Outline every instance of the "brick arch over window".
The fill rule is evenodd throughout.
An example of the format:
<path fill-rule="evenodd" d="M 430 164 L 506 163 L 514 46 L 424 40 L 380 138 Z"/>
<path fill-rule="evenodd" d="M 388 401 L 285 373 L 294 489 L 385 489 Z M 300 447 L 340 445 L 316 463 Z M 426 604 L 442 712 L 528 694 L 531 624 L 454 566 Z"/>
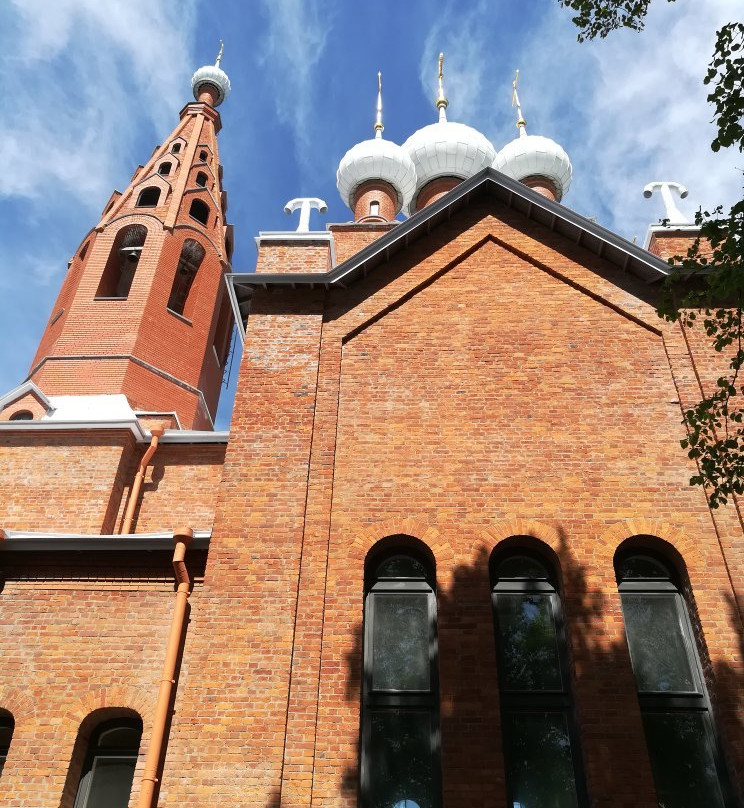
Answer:
<path fill-rule="evenodd" d="M 137 752 L 145 747 L 148 740 L 145 736 L 144 723 L 139 712 L 130 708 L 109 706 L 98 708 L 85 715 L 76 728 L 74 745 L 68 768 L 59 808 L 71 808 L 79 803 L 78 793 L 82 786 L 86 792 L 90 790 L 90 783 L 84 782 L 82 778 L 91 776 L 93 772 L 91 753 L 95 751 L 91 747 L 91 742 L 95 742 L 98 732 L 103 728 L 123 727 L 129 725 L 137 729 L 139 734 L 137 749 L 129 750 L 132 761 L 133 787 L 137 786 L 137 778 L 134 772 L 135 766 L 141 766 L 144 762 L 137 759 Z M 99 808 L 102 804 L 99 799 L 91 808 Z M 122 800 L 123 806 L 129 802 L 128 797 L 126 803 Z M 83 803 L 87 808 L 88 804 L 85 800 Z M 85 793 L 80 798 L 85 799 Z"/>
<path fill-rule="evenodd" d="M 618 522 L 602 532 L 592 546 L 591 562 L 594 566 L 608 564 L 612 567 L 614 557 L 619 546 L 628 539 L 640 536 L 656 537 L 670 545 L 684 560 L 686 567 L 700 569 L 705 562 L 700 549 L 700 545 L 668 521 L 639 518 Z"/>
<path fill-rule="evenodd" d="M 380 523 L 375 524 L 355 533 L 349 548 L 349 561 L 353 564 L 359 563 L 362 570 L 369 551 L 378 543 L 392 536 L 410 536 L 428 547 L 433 555 L 437 570 L 452 563 L 454 559 L 454 553 L 450 544 L 440 533 L 438 529 L 422 520 L 418 520 L 414 518 L 402 519 L 393 518 Z"/>
<path fill-rule="evenodd" d="M 515 537 L 528 537 L 539 541 L 552 551 L 556 564 L 558 552 L 563 541 L 559 530 L 549 525 L 532 520 L 515 518 L 501 521 L 491 525 L 482 532 L 480 539 L 481 543 L 486 545 L 489 555 L 499 543 Z"/>

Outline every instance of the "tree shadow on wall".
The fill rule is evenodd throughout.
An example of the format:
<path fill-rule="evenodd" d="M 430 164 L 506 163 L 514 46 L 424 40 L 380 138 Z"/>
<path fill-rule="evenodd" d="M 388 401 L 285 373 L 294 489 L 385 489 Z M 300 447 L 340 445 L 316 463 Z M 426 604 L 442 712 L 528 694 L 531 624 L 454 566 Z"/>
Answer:
<path fill-rule="evenodd" d="M 577 560 L 564 530 L 559 531 L 560 539 L 556 554 L 532 537 L 515 537 L 499 544 L 499 552 L 523 549 L 538 554 L 560 572 L 560 592 L 564 615 L 573 694 L 573 710 L 584 748 L 574 750 L 579 759 L 579 777 L 591 783 L 588 806 L 624 804 L 654 808 L 658 805 L 649 764 L 635 684 L 623 624 L 619 598 L 606 596 L 601 587 L 607 583 Z M 494 624 L 491 602 L 490 552 L 481 547 L 471 564 L 456 565 L 449 588 L 440 587 L 437 597 L 438 664 L 440 679 L 440 719 L 443 805 L 447 808 L 505 808 L 507 801 Z M 711 667 L 719 694 L 718 713 L 734 715 L 744 693 L 744 680 L 731 664 L 720 661 Z M 363 644 L 363 625 L 355 625 L 353 646 L 346 656 L 346 700 L 355 706 L 361 703 Z M 340 785 L 343 805 L 354 806 L 359 802 L 359 770 L 356 764 L 343 768 Z M 730 746 L 743 743 L 741 718 L 727 722 L 725 736 Z M 741 625 L 732 600 L 731 618 L 734 625 Z M 740 772 L 728 771 L 733 784 Z M 744 659 L 744 636 L 740 635 L 741 653 Z"/>

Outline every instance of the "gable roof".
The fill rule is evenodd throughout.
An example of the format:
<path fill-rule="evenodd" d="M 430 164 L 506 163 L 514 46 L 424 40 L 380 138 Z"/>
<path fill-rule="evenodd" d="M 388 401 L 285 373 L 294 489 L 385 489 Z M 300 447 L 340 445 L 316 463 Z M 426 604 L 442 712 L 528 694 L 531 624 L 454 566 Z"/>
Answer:
<path fill-rule="evenodd" d="M 0 411 L 4 410 L 8 406 L 28 394 L 35 396 L 42 405 L 46 407 L 47 411 L 51 409 L 52 405 L 50 400 L 33 381 L 27 381 L 0 397 Z"/>
<path fill-rule="evenodd" d="M 487 168 L 458 185 L 435 202 L 399 224 L 351 257 L 324 273 L 234 273 L 226 276 L 234 311 L 242 327 L 247 317 L 253 291 L 257 288 L 284 287 L 346 287 L 360 277 L 364 277 L 377 266 L 388 261 L 395 254 L 474 201 L 490 196 L 588 250 L 592 253 L 651 284 L 661 281 L 673 271 L 668 263 L 644 249 L 568 208 L 543 196 L 532 189 L 492 168 Z"/>

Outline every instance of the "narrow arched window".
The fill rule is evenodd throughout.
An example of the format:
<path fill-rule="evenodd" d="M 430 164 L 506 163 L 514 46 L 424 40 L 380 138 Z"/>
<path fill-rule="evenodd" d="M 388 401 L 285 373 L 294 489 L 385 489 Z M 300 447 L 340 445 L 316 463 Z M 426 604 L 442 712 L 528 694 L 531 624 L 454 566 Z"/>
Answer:
<path fill-rule="evenodd" d="M 10 416 L 9 421 L 28 421 L 33 420 L 33 415 L 31 411 L 24 409 L 22 409 L 15 412 Z"/>
<path fill-rule="evenodd" d="M 686 603 L 680 591 L 675 571 L 666 561 L 652 553 L 635 551 L 617 559 L 616 568 L 626 633 L 659 804 L 669 808 L 685 808 L 704 805 L 708 808 L 724 808 L 732 804 L 728 795 L 727 780 L 716 740 L 709 701 Z"/>
<path fill-rule="evenodd" d="M 196 185 L 202 187 L 206 187 L 208 178 L 206 172 L 198 172 L 195 179 Z"/>
<path fill-rule="evenodd" d="M 142 723 L 135 719 L 118 719 L 102 723 L 96 728 L 91 736 L 78 787 L 74 808 L 127 808 L 129 800 L 142 732 Z"/>
<path fill-rule="evenodd" d="M 180 152 L 181 148 L 181 143 L 179 142 L 175 142 L 172 146 L 170 151 L 174 154 L 178 154 Z"/>
<path fill-rule="evenodd" d="M 136 205 L 138 207 L 157 207 L 160 197 L 160 189 L 155 186 L 151 186 L 143 189 L 139 194 Z"/>
<path fill-rule="evenodd" d="M 494 556 L 491 563 L 492 603 L 495 624 L 508 799 L 509 806 L 572 808 L 586 805 L 586 800 L 572 699 L 561 603 L 554 574 L 547 563 L 536 555 L 518 551 L 511 554 Z"/>
<path fill-rule="evenodd" d="M 378 216 L 380 212 L 380 205 L 379 201 L 371 201 L 369 209 L 369 214 L 373 216 Z"/>
<path fill-rule="evenodd" d="M 364 623 L 364 669 L 362 722 L 361 789 L 365 808 L 436 808 L 441 805 L 439 750 L 438 687 L 436 625 L 436 601 L 433 571 L 423 558 L 407 550 L 401 550 L 375 560 L 367 575 Z"/>
<path fill-rule="evenodd" d="M 14 730 L 14 721 L 12 717 L 9 713 L 0 712 L 0 774 L 2 773 L 8 754 Z"/>
<path fill-rule="evenodd" d="M 168 308 L 178 314 L 184 314 L 189 295 L 198 271 L 205 254 L 205 250 L 199 243 L 192 239 L 188 239 L 184 242 L 179 259 L 168 303 Z"/>
<path fill-rule="evenodd" d="M 158 171 L 159 174 L 163 176 L 167 176 L 170 174 L 172 167 L 172 162 L 165 162 L 160 164 Z"/>
<path fill-rule="evenodd" d="M 202 162 L 206 162 L 208 157 L 208 154 L 206 150 L 201 150 L 199 154 L 199 158 Z"/>
<path fill-rule="evenodd" d="M 207 225 L 209 214 L 209 209 L 206 203 L 198 199 L 192 201 L 189 212 L 189 215 L 204 225 Z"/>
<path fill-rule="evenodd" d="M 145 242 L 148 231 L 144 225 L 136 224 L 123 228 L 117 234 L 114 243 L 96 293 L 96 298 L 126 299 L 130 291 Z"/>

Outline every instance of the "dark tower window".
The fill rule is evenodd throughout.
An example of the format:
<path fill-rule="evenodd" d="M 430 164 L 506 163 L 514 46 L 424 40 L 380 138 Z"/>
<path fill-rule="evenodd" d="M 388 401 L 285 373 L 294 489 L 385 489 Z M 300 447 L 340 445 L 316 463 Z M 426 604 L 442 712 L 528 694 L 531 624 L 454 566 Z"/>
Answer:
<path fill-rule="evenodd" d="M 123 228 L 117 235 L 105 268 L 96 294 L 96 298 L 116 298 L 123 299 L 127 298 L 131 287 L 147 234 L 147 229 L 142 225 L 137 224 Z"/>
<path fill-rule="evenodd" d="M 172 167 L 172 163 L 168 162 L 164 162 L 159 166 L 158 173 L 163 176 L 167 176 L 170 174 Z"/>
<path fill-rule="evenodd" d="M 367 574 L 364 621 L 364 666 L 362 720 L 361 790 L 364 808 L 388 808 L 399 807 L 438 808 L 441 804 L 438 715 L 439 707 L 436 630 L 436 602 L 433 571 L 423 558 L 402 548 L 375 561 Z"/>
<path fill-rule="evenodd" d="M 14 729 L 14 721 L 12 717 L 9 713 L 0 713 L 0 774 L 2 773 L 9 750 Z"/>
<path fill-rule="evenodd" d="M 549 806 L 556 808 L 577 808 L 586 804 L 579 767 L 578 739 L 573 719 L 572 701 L 560 598 L 553 577 L 542 559 L 522 551 L 498 556 L 492 560 L 492 602 L 495 625 L 508 796 L 508 806 Z"/>
<path fill-rule="evenodd" d="M 81 249 L 79 254 L 79 258 L 82 260 L 84 259 L 87 253 L 89 246 L 90 242 L 85 242 L 85 243 Z"/>
<path fill-rule="evenodd" d="M 206 150 L 202 150 L 199 154 L 199 157 L 201 161 L 206 162 L 208 157 L 208 154 Z"/>
<path fill-rule="evenodd" d="M 642 552 L 622 557 L 616 567 L 626 633 L 659 804 L 671 808 L 686 808 L 704 805 L 708 808 L 722 808 L 734 804 L 727 799 L 727 780 L 715 736 L 710 706 L 686 604 L 670 567 L 659 557 Z"/>
<path fill-rule="evenodd" d="M 100 724 L 91 736 L 74 804 L 75 808 L 127 808 L 130 796 L 142 733 L 142 725 L 140 721 L 129 719 L 118 719 Z"/>
<path fill-rule="evenodd" d="M 198 172 L 195 180 L 197 186 L 206 187 L 208 178 L 206 172 Z"/>
<path fill-rule="evenodd" d="M 196 198 L 191 204 L 189 212 L 190 216 L 204 225 L 207 225 L 209 217 L 209 209 L 206 203 Z"/>
<path fill-rule="evenodd" d="M 136 205 L 138 207 L 157 207 L 160 197 L 160 189 L 154 186 L 150 186 L 141 191 L 138 197 Z"/>
<path fill-rule="evenodd" d="M 176 154 L 180 152 L 181 148 L 181 144 L 177 142 L 172 145 L 171 149 L 171 153 Z"/>
<path fill-rule="evenodd" d="M 183 316 L 189 298 L 190 292 L 198 270 L 205 254 L 204 248 L 196 240 L 188 239 L 183 244 L 168 303 L 168 309 Z"/>
<path fill-rule="evenodd" d="M 20 410 L 13 413 L 10 417 L 9 421 L 28 421 L 33 420 L 33 414 L 28 410 Z"/>

